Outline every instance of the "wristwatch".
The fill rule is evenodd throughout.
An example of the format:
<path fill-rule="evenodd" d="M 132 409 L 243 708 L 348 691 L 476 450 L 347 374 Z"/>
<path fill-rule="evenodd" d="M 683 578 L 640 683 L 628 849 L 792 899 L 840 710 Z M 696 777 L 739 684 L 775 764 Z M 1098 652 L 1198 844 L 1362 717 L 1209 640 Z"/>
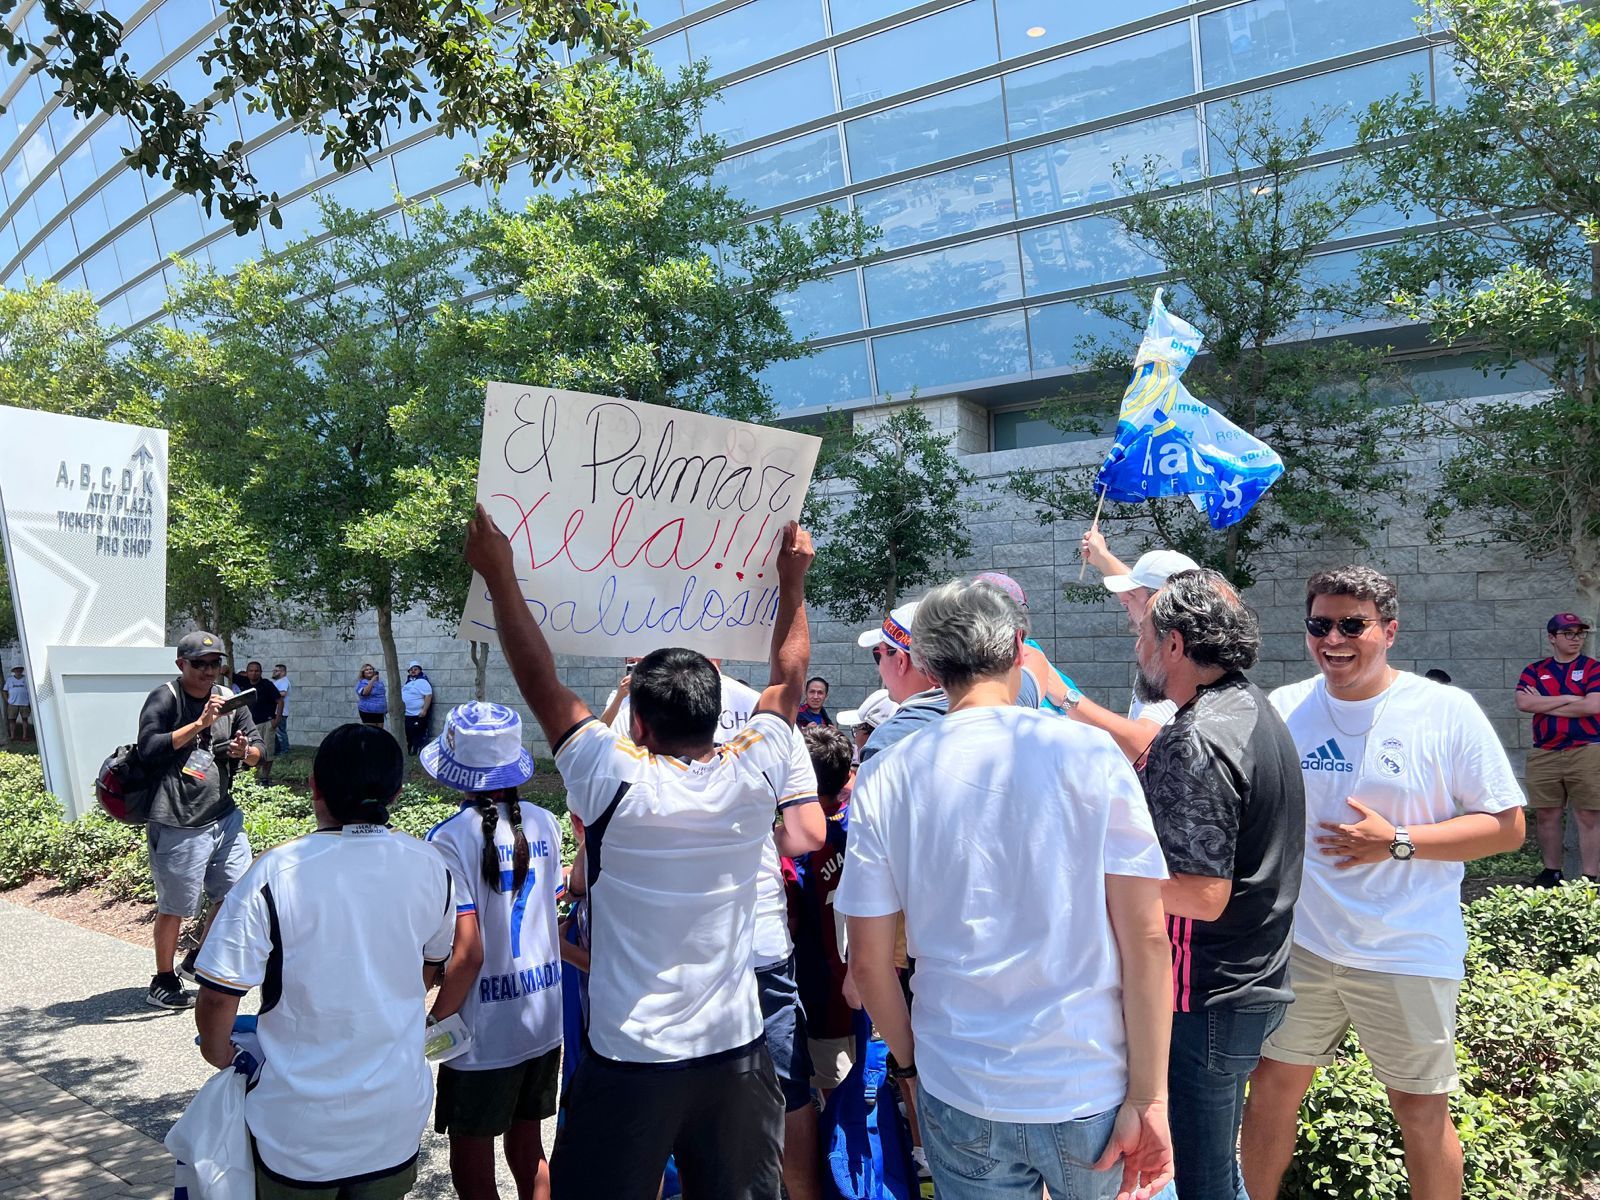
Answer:
<path fill-rule="evenodd" d="M 1395 826 L 1394 831 L 1394 837 L 1389 847 L 1389 853 L 1392 859 L 1400 861 L 1409 861 L 1415 856 L 1415 847 L 1405 826 Z"/>

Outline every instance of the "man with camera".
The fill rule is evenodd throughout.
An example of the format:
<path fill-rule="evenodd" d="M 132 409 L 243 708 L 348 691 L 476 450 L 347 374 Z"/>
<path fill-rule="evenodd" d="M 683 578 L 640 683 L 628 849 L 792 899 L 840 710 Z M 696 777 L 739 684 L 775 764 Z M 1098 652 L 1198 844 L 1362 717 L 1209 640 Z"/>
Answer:
<path fill-rule="evenodd" d="M 140 713 L 138 743 L 139 756 L 155 778 L 146 833 L 158 907 L 154 928 L 156 967 L 146 1002 L 158 1008 L 185 1009 L 195 1004 L 173 968 L 182 922 L 196 913 L 202 890 L 218 904 L 251 864 L 252 854 L 231 790 L 234 776 L 241 766 L 255 766 L 262 757 L 262 740 L 247 705 L 217 683 L 222 661 L 222 645 L 212 633 L 197 631 L 184 635 L 177 644 L 178 678 L 151 691 Z M 185 959 L 183 969 L 192 979 L 193 953 Z"/>

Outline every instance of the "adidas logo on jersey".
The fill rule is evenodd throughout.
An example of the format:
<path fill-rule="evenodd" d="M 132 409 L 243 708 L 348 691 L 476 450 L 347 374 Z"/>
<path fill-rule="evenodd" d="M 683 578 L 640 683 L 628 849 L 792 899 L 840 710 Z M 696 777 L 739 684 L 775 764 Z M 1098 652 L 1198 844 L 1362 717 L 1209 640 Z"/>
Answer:
<path fill-rule="evenodd" d="M 1327 742 L 1310 752 L 1302 759 L 1300 764 L 1303 771 L 1325 771 L 1353 773 L 1354 765 L 1346 759 L 1338 744 L 1336 739 L 1330 738 Z"/>

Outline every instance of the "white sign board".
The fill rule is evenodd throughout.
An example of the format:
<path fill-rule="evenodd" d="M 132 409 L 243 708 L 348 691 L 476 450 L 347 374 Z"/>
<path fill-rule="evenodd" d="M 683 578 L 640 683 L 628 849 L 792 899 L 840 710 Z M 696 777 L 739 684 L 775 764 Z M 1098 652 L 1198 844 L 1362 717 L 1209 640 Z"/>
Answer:
<path fill-rule="evenodd" d="M 47 785 L 75 813 L 83 810 L 84 798 L 74 796 L 64 724 L 67 718 L 51 662 L 51 647 L 159 647 L 165 644 L 167 494 L 167 433 L 162 430 L 0 406 L 0 525 Z M 126 727 L 104 728 L 105 753 L 134 738 L 138 705 Z"/>
<path fill-rule="evenodd" d="M 715 657 L 765 660 L 777 607 L 777 580 L 773 562 L 784 525 L 798 517 L 819 451 L 819 438 L 670 408 L 559 390 L 491 382 L 487 392 L 477 497 L 510 540 L 525 601 L 555 652 L 594 655 L 640 655 L 665 646 L 687 647 Z M 458 637 L 494 641 L 493 611 L 482 579 L 474 576 Z"/>

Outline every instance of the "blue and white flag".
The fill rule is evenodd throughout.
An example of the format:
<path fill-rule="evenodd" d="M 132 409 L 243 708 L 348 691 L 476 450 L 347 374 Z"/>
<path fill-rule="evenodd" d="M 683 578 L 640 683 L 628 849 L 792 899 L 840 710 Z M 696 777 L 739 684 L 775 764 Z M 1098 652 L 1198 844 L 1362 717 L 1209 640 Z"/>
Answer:
<path fill-rule="evenodd" d="M 1096 489 L 1106 498 L 1122 502 L 1140 502 L 1151 498 L 1187 494 L 1218 530 L 1240 521 L 1284 471 L 1280 456 L 1263 442 L 1236 426 L 1218 411 L 1193 397 L 1181 383 L 1181 376 L 1204 342 L 1197 329 L 1166 311 L 1159 290 L 1152 305 L 1130 383 L 1124 394 L 1113 444 L 1097 475 Z"/>

